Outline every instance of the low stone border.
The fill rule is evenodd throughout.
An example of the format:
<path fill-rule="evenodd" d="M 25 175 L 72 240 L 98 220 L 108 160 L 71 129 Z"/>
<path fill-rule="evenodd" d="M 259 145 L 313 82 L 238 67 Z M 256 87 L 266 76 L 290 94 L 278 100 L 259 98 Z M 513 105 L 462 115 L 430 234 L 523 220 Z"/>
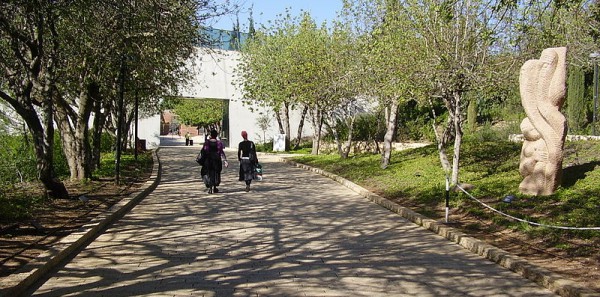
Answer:
<path fill-rule="evenodd" d="M 598 296 L 598 293 L 591 290 L 581 284 L 571 280 L 566 279 L 560 275 L 529 263 L 523 258 L 513 255 L 506 251 L 469 236 L 466 234 L 444 224 L 426 217 L 387 199 L 371 192 L 364 188 L 342 177 L 329 172 L 281 157 L 278 159 L 282 162 L 317 173 L 336 181 L 364 197 L 418 225 L 419 225 L 460 245 L 464 248 L 470 251 L 486 258 L 529 279 L 559 295 L 565 297 L 587 297 Z"/>
<path fill-rule="evenodd" d="M 109 209 L 109 210 L 95 218 L 87 224 L 83 226 L 77 231 L 72 233 L 61 240 L 48 251 L 43 253 L 9 276 L 4 278 L 0 286 L 0 296 L 9 296 L 13 297 L 27 295 L 31 288 L 36 284 L 58 265 L 62 264 L 66 260 L 75 255 L 81 248 L 86 246 L 101 234 L 110 225 L 118 220 L 122 217 L 156 188 L 160 181 L 162 168 L 157 153 L 157 149 L 153 153 L 153 167 L 150 179 L 145 183 L 134 193 L 124 198 Z"/>
<path fill-rule="evenodd" d="M 596 141 L 600 140 L 600 136 L 586 135 L 566 135 L 565 140 L 566 141 Z M 524 141 L 524 135 L 522 134 L 510 134 L 508 138 L 509 141 L 519 143 Z"/>

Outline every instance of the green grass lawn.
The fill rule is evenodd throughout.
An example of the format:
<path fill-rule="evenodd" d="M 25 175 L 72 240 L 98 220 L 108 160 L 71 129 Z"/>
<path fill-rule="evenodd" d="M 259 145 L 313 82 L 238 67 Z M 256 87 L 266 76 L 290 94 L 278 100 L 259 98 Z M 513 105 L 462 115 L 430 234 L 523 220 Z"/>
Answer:
<path fill-rule="evenodd" d="M 492 142 L 473 141 L 462 144 L 461 156 L 460 181 L 476 186 L 469 194 L 497 209 L 516 217 L 543 224 L 578 227 L 600 227 L 600 157 L 600 142 L 569 142 L 565 144 L 565 154 L 562 185 L 554 195 L 543 197 L 528 196 L 518 193 L 518 186 L 522 179 L 518 171 L 521 144 L 506 142 Z M 380 155 L 356 155 L 344 160 L 335 155 L 323 155 L 317 156 L 307 155 L 296 157 L 294 161 L 323 169 L 344 177 L 370 190 L 434 219 L 442 219 L 445 208 L 445 176 L 441 168 L 437 148 L 433 145 L 426 147 L 394 152 L 390 166 L 383 170 L 379 167 Z M 491 222 L 499 228 L 510 228 L 534 237 L 542 237 L 555 247 L 568 246 L 562 239 L 577 239 L 585 241 L 597 247 L 600 242 L 600 231 L 585 231 L 565 230 L 542 227 L 535 227 L 506 218 L 487 209 L 464 193 L 451 192 L 451 212 L 465 213 Z M 511 203 L 501 202 L 506 195 L 515 195 L 516 199 Z"/>

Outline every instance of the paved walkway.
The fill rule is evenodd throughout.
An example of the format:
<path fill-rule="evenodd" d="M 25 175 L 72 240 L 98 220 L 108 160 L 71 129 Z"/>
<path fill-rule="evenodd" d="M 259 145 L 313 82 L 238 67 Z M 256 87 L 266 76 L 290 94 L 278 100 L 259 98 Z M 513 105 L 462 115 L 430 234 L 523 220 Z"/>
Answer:
<path fill-rule="evenodd" d="M 274 156 L 260 156 L 266 172 L 264 181 L 252 183 L 252 192 L 245 193 L 243 183 L 237 181 L 238 161 L 233 161 L 225 171 L 219 194 L 207 194 L 199 178 L 199 168 L 193 160 L 200 146 L 180 146 L 161 147 L 159 154 L 163 168 L 162 181 L 153 192 L 38 288 L 34 296 L 346 296 L 553 296 L 551 292 L 439 236 L 432 233 L 373 203 L 331 180 L 320 175 L 278 162 Z M 234 160 L 235 152 L 228 152 L 230 160 Z"/>

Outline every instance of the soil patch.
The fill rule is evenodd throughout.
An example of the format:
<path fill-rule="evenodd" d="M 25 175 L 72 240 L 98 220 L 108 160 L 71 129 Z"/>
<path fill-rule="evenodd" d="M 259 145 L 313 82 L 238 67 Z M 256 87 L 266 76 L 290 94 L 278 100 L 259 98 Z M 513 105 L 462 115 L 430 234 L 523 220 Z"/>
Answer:
<path fill-rule="evenodd" d="M 65 184 L 69 192 L 71 199 L 46 199 L 34 209 L 29 219 L 13 221 L 1 220 L 0 225 L 0 280 L 16 271 L 41 254 L 47 251 L 64 237 L 78 230 L 83 226 L 121 200 L 135 192 L 150 176 L 150 172 L 135 180 L 130 180 L 118 186 L 111 180 L 101 180 L 88 182 L 84 184 Z"/>
<path fill-rule="evenodd" d="M 504 228 L 490 220 L 455 210 L 449 215 L 450 226 L 473 237 L 525 259 L 530 263 L 546 269 L 570 279 L 598 292 L 600 297 L 600 239 L 596 238 L 591 240 L 571 240 L 561 237 L 560 242 L 567 242 L 570 247 L 560 248 L 554 247 L 549 243 L 549 239 L 539 238 L 532 238 L 521 232 L 515 230 Z M 401 199 L 396 199 L 396 203 L 412 209 L 419 213 L 419 205 L 408 205 Z M 428 216 L 439 221 L 444 219 L 445 213 L 441 211 Z M 572 251 L 580 251 L 587 250 L 583 255 Z"/>

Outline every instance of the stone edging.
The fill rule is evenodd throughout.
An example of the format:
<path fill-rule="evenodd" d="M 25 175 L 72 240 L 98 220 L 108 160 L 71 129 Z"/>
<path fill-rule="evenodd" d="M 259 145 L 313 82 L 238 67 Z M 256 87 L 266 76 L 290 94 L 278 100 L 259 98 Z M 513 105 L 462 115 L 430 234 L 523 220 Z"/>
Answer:
<path fill-rule="evenodd" d="M 356 192 L 362 196 L 412 222 L 444 237 L 449 240 L 454 242 L 466 249 L 496 263 L 505 268 L 509 269 L 563 297 L 587 297 L 598 296 L 598 293 L 592 291 L 581 284 L 564 278 L 560 275 L 529 263 L 523 258 L 513 255 L 506 251 L 486 243 L 448 226 L 424 216 L 376 194 L 342 177 L 329 172 L 280 157 L 279 158 L 280 162 L 288 163 L 294 166 L 320 174 L 333 180 Z"/>
<path fill-rule="evenodd" d="M 101 234 L 108 226 L 117 221 L 122 217 L 156 188 L 160 181 L 162 168 L 157 153 L 157 149 L 153 153 L 153 167 L 151 177 L 135 192 L 124 198 L 104 213 L 98 216 L 75 232 L 65 237 L 57 244 L 53 246 L 50 250 L 43 253 L 9 276 L 5 278 L 0 286 L 0 296 L 22 296 L 28 294 L 28 291 L 58 265 L 62 264 L 66 260 L 74 256 L 81 248 L 86 246 Z"/>

